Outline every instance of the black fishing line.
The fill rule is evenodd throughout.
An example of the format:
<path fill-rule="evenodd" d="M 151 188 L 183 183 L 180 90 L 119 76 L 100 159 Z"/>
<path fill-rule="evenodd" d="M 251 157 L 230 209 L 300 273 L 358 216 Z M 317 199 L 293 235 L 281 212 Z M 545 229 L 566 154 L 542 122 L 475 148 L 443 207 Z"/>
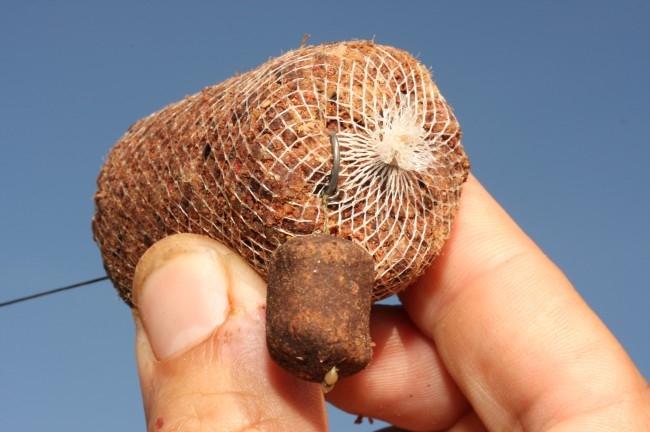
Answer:
<path fill-rule="evenodd" d="M 0 303 L 0 307 L 2 307 L 29 300 L 48 295 L 88 285 L 102 281 L 107 280 L 109 276 L 104 276 L 97 278 L 93 279 L 54 289 L 37 293 L 23 297 L 14 299 Z"/>

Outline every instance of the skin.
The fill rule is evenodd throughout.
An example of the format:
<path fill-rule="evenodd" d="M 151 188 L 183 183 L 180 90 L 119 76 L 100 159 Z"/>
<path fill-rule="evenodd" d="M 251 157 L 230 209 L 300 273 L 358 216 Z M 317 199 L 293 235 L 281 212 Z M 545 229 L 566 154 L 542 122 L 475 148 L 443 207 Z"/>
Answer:
<path fill-rule="evenodd" d="M 376 345 L 370 367 L 355 376 L 337 381 L 335 388 L 324 397 L 333 404 L 349 412 L 383 420 L 407 430 L 489 431 L 650 431 L 650 388 L 619 343 L 574 289 L 564 275 L 520 229 L 472 175 L 463 190 L 459 212 L 450 238 L 438 259 L 416 284 L 400 295 L 403 306 L 374 306 L 371 321 L 371 336 Z M 271 430 L 326 430 L 328 425 L 321 385 L 301 382 L 277 367 L 267 356 L 264 337 L 264 283 L 237 255 L 210 239 L 191 235 L 189 239 L 168 238 L 151 248 L 139 264 L 134 285 L 137 358 L 148 430 Z M 210 288 L 223 294 L 224 301 L 208 312 L 200 330 L 180 338 L 173 334 L 180 326 L 164 326 L 167 318 L 160 312 L 168 304 L 185 303 L 183 295 L 198 283 L 190 260 L 207 255 L 215 270 Z M 190 321 L 202 316 L 200 296 L 183 306 Z M 180 295 L 172 301 L 165 300 L 170 291 Z"/>

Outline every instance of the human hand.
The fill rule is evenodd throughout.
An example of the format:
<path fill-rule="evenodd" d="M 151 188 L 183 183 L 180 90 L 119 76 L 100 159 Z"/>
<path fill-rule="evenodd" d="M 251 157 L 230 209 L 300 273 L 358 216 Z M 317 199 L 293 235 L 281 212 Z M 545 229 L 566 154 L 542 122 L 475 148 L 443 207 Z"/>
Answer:
<path fill-rule="evenodd" d="M 463 190 L 461 205 L 451 236 L 437 260 L 417 283 L 400 295 L 403 306 L 375 306 L 371 318 L 371 334 L 375 345 L 373 359 L 364 371 L 338 382 L 326 399 L 348 412 L 384 420 L 404 429 L 470 431 L 493 430 L 611 430 L 650 431 L 650 388 L 617 341 L 580 297 L 563 274 L 516 225 L 471 175 Z M 161 240 L 146 253 L 138 266 L 134 283 L 137 361 L 149 430 L 323 430 L 328 428 L 321 386 L 297 380 L 274 364 L 266 352 L 264 332 L 265 284 L 242 259 L 220 244 L 204 237 L 182 235 Z"/>

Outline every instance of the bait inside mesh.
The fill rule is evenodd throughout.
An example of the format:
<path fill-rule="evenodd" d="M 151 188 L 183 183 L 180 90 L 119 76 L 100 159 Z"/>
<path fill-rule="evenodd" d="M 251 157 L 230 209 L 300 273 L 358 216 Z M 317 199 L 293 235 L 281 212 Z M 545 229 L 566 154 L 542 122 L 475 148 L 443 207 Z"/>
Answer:
<path fill-rule="evenodd" d="M 376 274 L 375 299 L 379 299 L 405 288 L 431 263 L 449 234 L 451 222 L 457 208 L 461 184 L 466 178 L 469 166 L 460 141 L 460 126 L 425 68 L 404 51 L 367 42 L 349 42 L 302 48 L 272 60 L 250 72 L 230 79 L 169 106 L 133 125 L 111 151 L 98 180 L 97 211 L 93 224 L 95 237 L 102 251 L 106 269 L 126 301 L 130 303 L 130 285 L 136 263 L 147 248 L 157 240 L 177 232 L 192 232 L 217 238 L 244 256 L 264 277 L 272 251 L 289 238 L 321 231 L 328 217 L 329 233 L 359 243 L 374 257 Z M 321 196 L 333 168 L 330 134 L 335 132 L 340 146 L 340 172 L 335 194 L 329 197 L 325 208 Z"/>

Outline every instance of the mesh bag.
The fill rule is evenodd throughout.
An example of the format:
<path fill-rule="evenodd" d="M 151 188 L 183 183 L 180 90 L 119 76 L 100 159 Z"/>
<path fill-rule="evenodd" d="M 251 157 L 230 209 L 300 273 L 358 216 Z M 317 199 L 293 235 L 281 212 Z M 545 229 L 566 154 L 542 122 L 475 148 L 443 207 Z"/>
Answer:
<path fill-rule="evenodd" d="M 247 73 L 232 78 L 168 106 L 132 125 L 111 151 L 99 176 L 93 232 L 102 254 L 106 270 L 125 301 L 131 305 L 130 289 L 135 266 L 146 249 L 158 240 L 173 233 L 190 232 L 210 236 L 226 244 L 244 257 L 262 276 L 266 276 L 269 259 L 276 248 L 290 238 L 323 231 L 326 219 L 330 234 L 353 241 L 367 250 L 375 261 L 375 301 L 405 288 L 430 264 L 449 235 L 451 223 L 457 209 L 460 187 L 468 175 L 469 164 L 460 141 L 461 130 L 452 112 L 431 78 L 429 71 L 406 52 L 366 41 L 320 45 L 291 51 Z M 321 199 L 334 165 L 330 137 L 333 131 L 338 138 L 341 158 L 337 190 L 326 200 Z"/>

